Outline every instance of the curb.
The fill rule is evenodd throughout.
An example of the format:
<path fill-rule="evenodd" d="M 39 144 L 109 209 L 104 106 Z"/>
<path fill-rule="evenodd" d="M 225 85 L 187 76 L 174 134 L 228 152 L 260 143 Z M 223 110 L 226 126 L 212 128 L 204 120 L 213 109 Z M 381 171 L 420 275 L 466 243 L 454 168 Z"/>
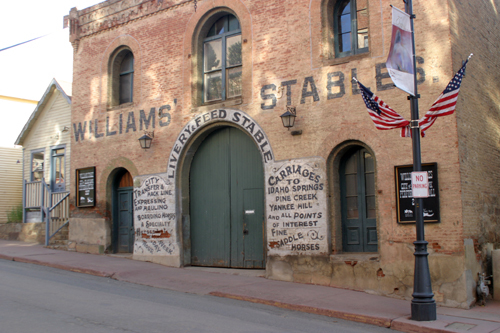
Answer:
<path fill-rule="evenodd" d="M 100 277 L 106 277 L 110 278 L 114 274 L 111 274 L 91 269 L 85 269 L 73 267 L 65 265 L 49 263 L 33 259 L 29 259 L 21 257 L 15 257 L 7 256 L 0 254 L 0 259 L 4 259 L 6 260 L 24 263 L 34 264 L 42 266 L 50 267 L 58 269 L 70 271 L 78 273 L 82 273 Z"/>
<path fill-rule="evenodd" d="M 434 328 L 425 326 L 420 326 L 412 323 L 405 320 L 405 321 L 394 320 L 392 324 L 391 329 L 397 330 L 402 332 L 411 333 L 455 333 L 458 331 L 438 328 Z"/>
<path fill-rule="evenodd" d="M 391 328 L 392 319 L 388 318 L 356 314 L 346 312 L 342 311 L 323 309 L 309 306 L 293 304 L 263 299 L 220 292 L 210 292 L 209 295 L 245 301 L 273 306 L 286 309 L 320 315 L 368 324 L 374 325 L 382 327 Z"/>
<path fill-rule="evenodd" d="M 14 261 L 14 257 L 10 256 L 5 256 L 7 255 L 0 254 L 0 259 L 4 260 L 13 261 Z"/>

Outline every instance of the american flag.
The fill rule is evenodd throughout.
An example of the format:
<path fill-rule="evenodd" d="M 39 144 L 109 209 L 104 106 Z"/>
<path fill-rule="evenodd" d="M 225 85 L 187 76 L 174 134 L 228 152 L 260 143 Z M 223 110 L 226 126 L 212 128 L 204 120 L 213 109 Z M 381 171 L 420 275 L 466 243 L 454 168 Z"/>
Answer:
<path fill-rule="evenodd" d="M 404 127 L 408 126 L 410 122 L 406 120 L 382 101 L 379 97 L 374 94 L 367 88 L 358 81 L 356 80 L 359 86 L 361 93 L 369 114 L 377 129 L 382 130 L 386 130 Z"/>
<path fill-rule="evenodd" d="M 419 120 L 419 124 L 421 132 L 421 136 L 425 137 L 425 131 L 429 129 L 434 123 L 438 117 L 453 114 L 456 107 L 458 95 L 465 70 L 470 57 L 466 60 L 459 71 L 455 75 L 442 93 L 423 117 Z M 401 136 L 410 136 L 411 134 L 409 127 L 401 128 Z"/>
<path fill-rule="evenodd" d="M 458 95 L 463 77 L 469 58 L 464 63 L 459 71 L 455 75 L 442 93 L 434 103 L 429 110 L 419 122 L 421 130 L 422 137 L 426 136 L 425 135 L 425 131 L 432 126 L 435 121 L 437 117 L 449 115 L 454 113 L 457 102 Z"/>

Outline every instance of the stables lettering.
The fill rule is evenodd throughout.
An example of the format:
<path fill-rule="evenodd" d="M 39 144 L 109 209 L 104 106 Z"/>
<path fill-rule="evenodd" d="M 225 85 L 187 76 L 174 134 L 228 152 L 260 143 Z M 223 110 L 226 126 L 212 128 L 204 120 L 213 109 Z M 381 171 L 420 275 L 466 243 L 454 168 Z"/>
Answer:
<path fill-rule="evenodd" d="M 353 67 L 347 75 L 340 71 L 327 73 L 326 92 L 326 96 L 320 98 L 327 97 L 327 100 L 341 98 L 345 95 L 346 89 L 346 85 L 350 84 L 352 94 L 355 95 L 360 93 L 356 83 L 352 81 L 346 83 L 346 77 L 357 77 L 357 69 Z M 307 100 L 313 102 L 319 102 L 320 96 L 313 77 L 309 76 L 304 78 L 300 95 L 300 104 L 305 104 Z M 268 84 L 261 87 L 261 96 L 262 101 L 260 109 L 265 110 L 275 109 L 278 97 L 276 92 L 277 88 L 275 84 Z M 386 63 L 379 63 L 375 65 L 376 83 L 376 91 L 382 91 L 395 88 L 386 69 Z M 297 79 L 294 79 L 281 82 L 279 91 L 286 90 L 286 96 L 287 106 L 292 105 L 292 87 L 298 83 Z M 417 67 L 417 86 L 425 82 L 425 70 L 421 67 Z M 425 60 L 421 57 L 416 57 L 417 64 L 423 64 Z M 298 87 L 293 89 L 300 89 L 300 84 Z"/>
<path fill-rule="evenodd" d="M 255 122 L 243 113 L 230 110 L 218 109 L 197 116 L 186 125 L 174 144 L 169 160 L 167 173 L 169 178 L 175 178 L 175 170 L 183 148 L 197 129 L 205 125 L 206 123 L 218 120 L 223 120 L 237 124 L 243 128 L 252 136 L 260 150 L 265 164 L 273 160 L 272 152 L 268 141 L 262 130 Z"/>

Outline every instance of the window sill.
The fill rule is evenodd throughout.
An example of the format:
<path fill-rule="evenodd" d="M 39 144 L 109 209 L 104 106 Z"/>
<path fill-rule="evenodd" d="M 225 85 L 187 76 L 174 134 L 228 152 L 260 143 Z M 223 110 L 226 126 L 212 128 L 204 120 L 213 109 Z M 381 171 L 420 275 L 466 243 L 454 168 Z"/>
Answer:
<path fill-rule="evenodd" d="M 358 60 L 363 59 L 370 56 L 370 52 L 366 52 L 359 54 L 355 55 L 336 58 L 323 59 L 323 66 L 330 66 L 342 64 Z"/>
<path fill-rule="evenodd" d="M 134 103 L 132 102 L 128 102 L 130 103 L 126 103 L 114 106 L 109 106 L 107 107 L 107 111 L 113 111 L 125 109 L 130 107 L 134 106 Z"/>
<path fill-rule="evenodd" d="M 240 97 L 231 98 L 224 101 L 216 101 L 204 103 L 201 105 L 191 110 L 194 113 L 196 113 L 208 111 L 216 109 L 231 107 L 233 106 L 240 105 L 243 103 L 243 99 L 240 95 Z"/>

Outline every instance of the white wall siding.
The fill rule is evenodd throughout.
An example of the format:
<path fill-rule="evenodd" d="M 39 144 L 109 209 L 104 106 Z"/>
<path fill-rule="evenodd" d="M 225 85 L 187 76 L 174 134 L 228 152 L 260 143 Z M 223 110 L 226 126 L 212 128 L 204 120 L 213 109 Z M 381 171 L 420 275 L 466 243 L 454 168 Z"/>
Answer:
<path fill-rule="evenodd" d="M 7 223 L 7 213 L 14 207 L 22 203 L 22 148 L 8 148 L 0 147 L 0 219 L 0 223 Z"/>
<path fill-rule="evenodd" d="M 44 177 L 46 182 L 50 185 L 51 175 L 50 169 L 51 167 L 51 160 L 50 156 L 51 150 L 54 146 L 65 145 L 65 180 L 66 190 L 69 191 L 70 177 L 70 150 L 71 134 L 71 106 L 59 91 L 55 88 L 47 104 L 45 105 L 25 139 L 23 144 L 24 152 L 24 179 L 31 182 L 31 156 L 32 152 L 40 149 L 44 149 Z M 63 132 L 66 126 L 67 131 Z"/>

